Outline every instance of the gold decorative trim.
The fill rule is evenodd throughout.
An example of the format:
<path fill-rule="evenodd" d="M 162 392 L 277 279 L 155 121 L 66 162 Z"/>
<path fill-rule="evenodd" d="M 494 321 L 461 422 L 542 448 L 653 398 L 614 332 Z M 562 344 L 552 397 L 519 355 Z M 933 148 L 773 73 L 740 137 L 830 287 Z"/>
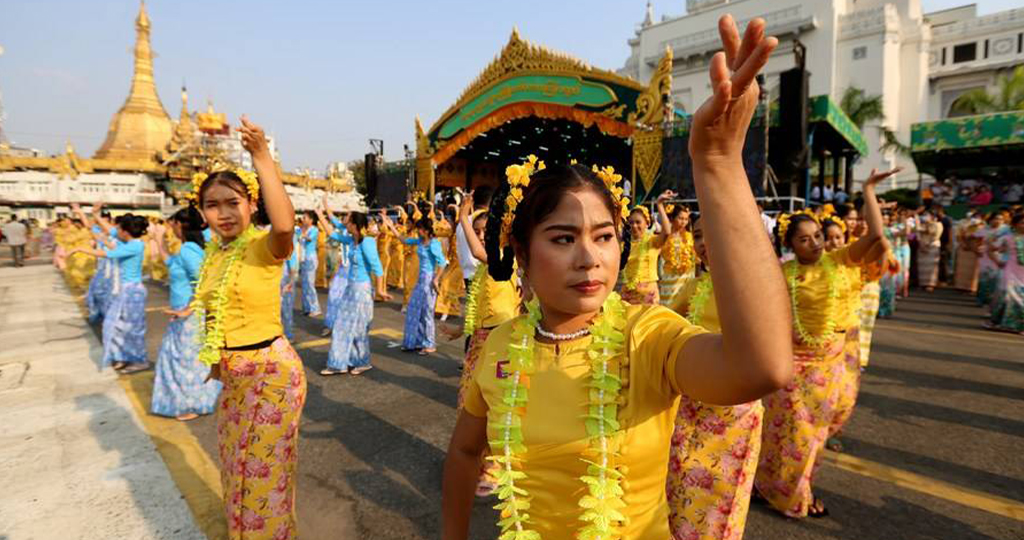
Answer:
<path fill-rule="evenodd" d="M 430 129 L 430 134 L 436 130 L 465 104 L 493 85 L 509 77 L 529 73 L 542 73 L 566 75 L 582 75 L 595 79 L 613 83 L 640 91 L 644 91 L 646 87 L 632 79 L 623 77 L 611 71 L 595 68 L 583 61 L 567 54 L 553 51 L 545 47 L 535 45 L 521 38 L 518 29 L 514 28 L 508 42 L 500 53 L 462 93 L 456 103 L 445 112 Z"/>
<path fill-rule="evenodd" d="M 636 101 L 636 112 L 630 114 L 629 121 L 631 125 L 655 126 L 660 125 L 664 120 L 666 104 L 670 103 L 671 97 L 672 72 L 673 54 L 671 48 L 666 47 L 665 54 L 660 61 L 657 69 L 652 76 L 650 84 L 643 91 Z"/>
<path fill-rule="evenodd" d="M 636 171 L 646 192 L 650 192 L 660 169 L 662 160 L 663 131 L 658 128 L 651 131 L 636 133 L 633 138 L 633 158 Z"/>

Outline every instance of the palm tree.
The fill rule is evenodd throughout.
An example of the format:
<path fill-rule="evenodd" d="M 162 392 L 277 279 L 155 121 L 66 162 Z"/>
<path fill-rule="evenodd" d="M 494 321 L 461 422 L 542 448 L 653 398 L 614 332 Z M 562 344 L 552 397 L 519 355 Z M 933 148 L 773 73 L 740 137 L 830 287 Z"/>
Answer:
<path fill-rule="evenodd" d="M 862 89 L 855 87 L 848 87 L 844 92 L 840 102 L 840 107 L 861 131 L 866 123 L 877 120 L 884 121 L 885 117 L 882 96 L 878 95 L 869 95 Z M 910 150 L 908 146 L 900 142 L 895 132 L 884 126 L 878 126 L 883 142 L 879 149 L 882 153 L 892 151 L 900 155 L 909 156 Z"/>
<path fill-rule="evenodd" d="M 991 94 L 984 88 L 978 88 L 968 91 L 957 98 L 953 103 L 950 110 L 951 116 L 959 116 L 1011 111 L 1024 111 L 1024 65 L 1016 67 L 1009 75 L 1003 74 L 997 78 L 995 94 Z"/>
<path fill-rule="evenodd" d="M 870 96 L 862 89 L 854 87 L 847 87 L 843 94 L 840 103 L 840 107 L 859 129 L 863 129 L 864 125 L 870 121 L 879 120 L 884 120 L 885 116 L 883 106 L 882 97 L 879 95 Z"/>

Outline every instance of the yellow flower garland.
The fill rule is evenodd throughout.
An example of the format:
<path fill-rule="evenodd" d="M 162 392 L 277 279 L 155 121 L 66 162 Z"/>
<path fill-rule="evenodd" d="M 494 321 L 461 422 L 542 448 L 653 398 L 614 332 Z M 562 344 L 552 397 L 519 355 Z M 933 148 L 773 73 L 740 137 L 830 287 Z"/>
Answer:
<path fill-rule="evenodd" d="M 695 253 L 693 247 L 692 236 L 685 240 L 684 239 L 686 232 L 683 233 L 670 235 L 665 246 L 662 250 L 662 254 L 665 262 L 664 269 L 668 273 L 677 275 L 685 273 L 692 267 Z"/>
<path fill-rule="evenodd" d="M 225 346 L 226 338 L 223 328 L 223 322 L 228 300 L 228 289 L 236 280 L 239 269 L 237 264 L 249 243 L 256 234 L 256 230 L 251 224 L 247 229 L 228 245 L 226 249 L 230 250 L 223 272 L 213 292 L 211 305 L 207 305 L 198 294 L 194 295 L 191 307 L 203 324 L 197 336 L 202 346 L 198 354 L 198 360 L 208 365 L 219 363 L 221 349 Z M 206 244 L 204 258 L 196 284 L 198 289 L 206 281 L 212 256 L 221 249 L 219 237 L 215 236 Z"/>
<path fill-rule="evenodd" d="M 686 317 L 691 324 L 699 326 L 701 325 L 706 306 L 712 295 L 713 289 L 710 273 L 704 273 L 698 280 L 695 292 L 689 303 L 688 312 Z"/>
<path fill-rule="evenodd" d="M 803 343 L 814 349 L 819 349 L 826 345 L 834 338 L 838 322 L 836 318 L 837 302 L 841 289 L 846 287 L 839 283 L 841 279 L 845 284 L 845 274 L 837 268 L 834 260 L 825 254 L 820 261 L 825 272 L 824 278 L 828 285 L 828 294 L 824 310 L 825 316 L 825 325 L 820 335 L 812 335 L 804 326 L 799 313 L 798 296 L 799 261 L 794 260 L 787 262 L 785 266 L 785 272 L 790 293 L 793 316 L 794 328 Z"/>
<path fill-rule="evenodd" d="M 205 172 L 198 172 L 192 175 L 192 191 L 186 196 L 189 200 L 198 201 L 200 190 L 210 174 L 214 174 L 218 172 L 227 171 L 232 172 L 240 178 L 245 186 L 250 200 L 255 201 L 259 200 L 260 186 L 256 173 L 239 167 L 233 168 L 225 166 L 221 164 L 216 164 L 209 173 Z"/>
<path fill-rule="evenodd" d="M 630 259 L 637 258 L 637 266 L 636 271 L 629 275 L 629 273 L 624 271 L 627 275 L 625 277 L 624 289 L 635 291 L 640 282 L 639 281 L 641 275 L 646 274 L 645 270 L 648 263 L 648 253 L 651 248 L 652 234 L 648 233 L 640 240 L 631 245 Z"/>
<path fill-rule="evenodd" d="M 480 298 L 486 288 L 484 284 L 488 270 L 487 265 L 481 263 L 477 267 L 473 276 L 468 294 L 465 311 L 464 334 L 470 336 L 474 333 L 479 326 L 479 305 L 486 305 Z"/>
<path fill-rule="evenodd" d="M 617 418 L 622 382 L 617 372 L 626 365 L 624 328 L 626 323 L 625 303 L 613 292 L 606 300 L 600 313 L 589 328 L 592 340 L 586 352 L 591 368 L 589 402 L 584 416 L 589 445 L 582 460 L 588 464 L 587 473 L 579 479 L 588 489 L 578 502 L 582 512 L 579 519 L 586 523 L 576 534 L 582 540 L 610 540 L 621 538 L 621 527 L 626 519 L 621 510 L 626 505 L 623 499 L 622 474 L 615 462 L 621 439 L 621 426 Z M 527 315 L 514 321 L 508 348 L 508 358 L 512 375 L 498 382 L 504 390 L 503 400 L 494 407 L 493 413 L 501 422 L 496 439 L 489 441 L 493 454 L 487 458 L 500 466 L 494 474 L 497 484 L 496 492 L 501 502 L 494 508 L 500 510 L 500 540 L 540 540 L 540 534 L 529 528 L 529 493 L 516 484 L 527 476 L 520 468 L 526 448 L 523 440 L 522 423 L 528 401 L 529 376 L 534 372 L 535 332 L 542 315 L 535 299 L 527 305 Z"/>

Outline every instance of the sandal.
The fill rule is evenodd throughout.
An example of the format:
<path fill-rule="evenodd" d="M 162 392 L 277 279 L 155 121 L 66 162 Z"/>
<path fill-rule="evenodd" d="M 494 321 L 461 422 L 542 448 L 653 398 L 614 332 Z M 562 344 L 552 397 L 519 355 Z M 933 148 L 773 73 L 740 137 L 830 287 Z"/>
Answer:
<path fill-rule="evenodd" d="M 348 370 L 336 370 L 328 368 L 320 370 L 319 374 L 323 376 L 330 376 L 348 373 Z"/>
<path fill-rule="evenodd" d="M 365 372 L 369 370 L 373 369 L 373 366 L 363 366 L 365 367 L 361 367 L 353 369 L 350 372 L 351 375 L 356 376 L 360 375 Z"/>
<path fill-rule="evenodd" d="M 320 337 L 325 337 L 330 336 L 332 332 L 332 328 L 324 328 L 320 333 Z"/>
<path fill-rule="evenodd" d="M 436 348 L 434 349 L 422 349 L 417 353 L 421 356 L 427 356 L 436 352 Z"/>
<path fill-rule="evenodd" d="M 120 361 L 112 363 L 112 367 L 115 371 L 119 371 L 122 370 L 128 366 L 127 362 Z"/>
<path fill-rule="evenodd" d="M 121 370 L 120 371 L 121 374 L 131 374 L 140 372 L 148 370 L 153 366 L 148 362 L 143 362 L 141 363 L 135 363 L 128 365 Z"/>
<path fill-rule="evenodd" d="M 177 415 L 176 418 L 178 421 L 187 422 L 196 419 L 200 416 L 195 413 L 184 413 L 186 414 Z"/>
<path fill-rule="evenodd" d="M 826 448 L 829 450 L 840 453 L 843 452 L 843 446 L 840 440 L 836 437 L 829 437 L 826 442 Z"/>
<path fill-rule="evenodd" d="M 827 517 L 829 516 L 829 512 L 822 502 L 819 498 L 815 497 L 812 503 L 808 509 L 808 517 L 817 519 Z"/>

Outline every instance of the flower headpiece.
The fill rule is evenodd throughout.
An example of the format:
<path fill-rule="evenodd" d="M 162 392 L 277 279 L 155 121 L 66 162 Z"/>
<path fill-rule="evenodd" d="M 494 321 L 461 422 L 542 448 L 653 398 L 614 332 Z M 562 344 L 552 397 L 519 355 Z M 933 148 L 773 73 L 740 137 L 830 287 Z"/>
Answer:
<path fill-rule="evenodd" d="M 650 216 L 650 212 L 647 207 L 638 205 L 634 207 L 630 212 L 640 212 L 644 217 L 646 221 L 650 224 L 651 220 Z"/>
<path fill-rule="evenodd" d="M 832 223 L 838 226 L 841 230 L 844 235 L 847 231 L 847 226 L 844 220 L 833 214 L 826 214 L 820 218 L 820 224 L 824 227 L 825 223 L 828 222 Z"/>
<path fill-rule="evenodd" d="M 502 218 L 500 241 L 500 245 L 505 246 L 510 245 L 511 230 L 518 204 L 523 200 L 525 188 L 529 186 L 531 176 L 537 171 L 543 170 L 547 167 L 543 161 L 539 161 L 535 155 L 529 155 L 526 162 L 520 165 L 511 165 L 506 168 L 506 176 L 509 183 L 510 189 L 505 201 L 505 212 Z"/>
<path fill-rule="evenodd" d="M 210 175 L 220 172 L 227 171 L 232 172 L 240 178 L 245 186 L 249 196 L 250 200 L 255 201 L 259 200 L 260 186 L 256 173 L 239 167 L 232 167 L 222 164 L 216 164 L 207 172 L 198 172 L 192 175 L 192 191 L 188 194 L 187 198 L 192 201 L 198 201 L 200 192 L 203 185 Z"/>
<path fill-rule="evenodd" d="M 620 215 L 623 220 L 627 219 L 630 212 L 629 207 L 630 199 L 624 196 L 624 190 L 620 186 L 622 178 L 621 174 L 616 174 L 613 166 L 607 166 L 603 168 L 598 168 L 595 164 L 591 170 L 604 182 L 605 186 L 613 196 L 614 203 L 618 206 Z"/>
<path fill-rule="evenodd" d="M 780 239 L 784 239 L 792 218 L 799 215 L 805 215 L 812 219 L 816 223 L 820 225 L 820 221 L 813 211 L 808 208 L 806 208 L 790 214 L 782 213 L 778 219 L 778 234 Z"/>

